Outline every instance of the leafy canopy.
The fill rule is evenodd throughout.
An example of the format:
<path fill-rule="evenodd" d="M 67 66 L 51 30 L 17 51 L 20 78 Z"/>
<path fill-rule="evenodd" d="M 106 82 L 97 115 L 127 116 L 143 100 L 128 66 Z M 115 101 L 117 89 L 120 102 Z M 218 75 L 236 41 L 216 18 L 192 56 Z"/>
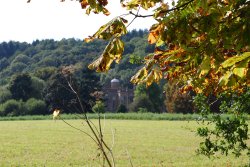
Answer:
<path fill-rule="evenodd" d="M 152 17 L 158 22 L 151 26 L 148 36 L 148 43 L 155 45 L 155 49 L 153 54 L 145 55 L 144 62 L 145 66 L 140 69 L 132 78 L 131 81 L 136 84 L 145 82 L 148 86 L 164 78 L 170 80 L 178 79 L 178 81 L 184 83 L 182 90 L 184 92 L 192 89 L 198 93 L 206 93 L 204 94 L 216 93 L 228 90 L 232 90 L 243 91 L 243 88 L 250 85 L 250 73 L 249 69 L 250 55 L 250 37 L 250 2 L 246 0 L 179 0 L 177 3 L 173 0 L 171 4 L 163 0 L 121 0 L 121 7 L 127 9 L 128 13 L 117 17 L 101 27 L 96 33 L 85 40 L 87 42 L 97 39 L 109 40 L 109 43 L 99 58 L 89 65 L 89 69 L 94 69 L 99 72 L 103 72 L 109 70 L 111 65 L 114 61 L 118 63 L 124 50 L 124 45 L 120 37 L 127 33 L 127 28 L 133 21 L 129 22 L 124 18 L 128 15 L 134 15 L 135 18 L 141 17 L 145 18 Z M 91 12 L 109 15 L 109 12 L 107 8 L 108 0 L 80 0 L 81 7 L 86 10 L 86 14 L 90 14 Z M 140 15 L 140 7 L 146 10 L 153 9 L 153 13 L 146 15 Z"/>

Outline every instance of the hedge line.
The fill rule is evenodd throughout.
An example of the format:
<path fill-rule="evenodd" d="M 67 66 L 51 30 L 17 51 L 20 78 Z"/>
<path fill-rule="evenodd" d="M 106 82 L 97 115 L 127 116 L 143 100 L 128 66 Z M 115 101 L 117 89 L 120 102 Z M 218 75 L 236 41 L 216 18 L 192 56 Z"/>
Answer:
<path fill-rule="evenodd" d="M 101 115 L 102 118 L 109 119 L 128 120 L 173 120 L 187 121 L 198 120 L 202 120 L 201 116 L 197 114 L 179 114 L 165 113 L 161 114 L 151 113 L 106 113 Z M 0 117 L 0 121 L 6 121 L 25 120 L 52 120 L 52 115 L 28 115 L 24 116 L 14 116 Z M 72 119 L 80 119 L 81 115 L 73 114 L 62 114 L 60 117 L 67 120 Z M 98 119 L 98 115 L 96 114 L 88 114 L 89 119 Z M 225 114 L 221 116 L 226 119 L 231 117 L 231 115 Z M 208 121 L 212 116 L 213 115 L 209 115 L 207 119 Z M 250 116 L 246 115 L 247 119 L 249 120 Z"/>

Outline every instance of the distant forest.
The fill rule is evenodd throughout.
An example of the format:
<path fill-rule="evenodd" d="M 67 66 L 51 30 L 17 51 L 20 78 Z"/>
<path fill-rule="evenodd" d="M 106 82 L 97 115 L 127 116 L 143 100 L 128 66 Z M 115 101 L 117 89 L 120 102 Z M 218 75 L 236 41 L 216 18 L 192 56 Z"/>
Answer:
<path fill-rule="evenodd" d="M 111 70 L 107 73 L 98 73 L 87 69 L 87 65 L 99 56 L 107 45 L 106 41 L 99 40 L 89 43 L 76 39 L 64 39 L 57 41 L 52 39 L 42 40 L 36 40 L 31 43 L 10 41 L 1 43 L 0 46 L 0 116 L 45 114 L 49 114 L 53 108 L 58 107 L 64 108 L 64 113 L 78 112 L 77 107 L 71 104 L 73 97 L 65 87 L 66 84 L 62 76 L 60 76 L 60 70 L 63 66 L 74 65 L 77 69 L 75 79 L 80 86 L 79 90 L 86 104 L 87 111 L 91 113 L 91 106 L 90 101 L 94 101 L 93 97 L 89 95 L 95 91 L 100 90 L 105 85 L 109 84 L 111 79 L 116 78 L 120 80 L 122 86 L 130 88 L 134 86 L 130 83 L 130 78 L 135 74 L 136 70 L 140 67 L 140 63 L 144 56 L 154 51 L 154 46 L 147 44 L 147 38 L 148 30 L 133 30 L 121 38 L 125 43 L 125 49 L 123 54 L 123 58 L 118 65 L 114 63 Z M 162 95 L 160 95 L 161 101 L 163 105 Z M 156 112 L 163 112 L 161 111 L 153 111 Z M 151 104 L 151 110 L 153 108 Z"/>
<path fill-rule="evenodd" d="M 88 112 L 93 112 L 93 107 L 103 107 L 100 102 L 96 103 L 97 98 L 94 93 L 102 91 L 103 86 L 108 86 L 113 78 L 119 79 L 120 83 L 123 88 L 132 88 L 135 86 L 130 83 L 130 79 L 142 65 L 143 57 L 154 52 L 154 45 L 149 45 L 147 41 L 148 30 L 133 30 L 121 38 L 125 43 L 125 48 L 122 59 L 119 64 L 112 64 L 111 70 L 106 73 L 97 73 L 87 68 L 88 64 L 98 57 L 104 49 L 107 43 L 106 41 L 99 40 L 89 43 L 75 39 L 64 39 L 57 41 L 52 39 L 42 40 L 36 40 L 31 43 L 11 41 L 0 43 L 0 116 L 37 115 L 51 114 L 53 109 L 58 108 L 62 109 L 63 113 L 72 113 L 81 112 L 75 102 L 75 95 L 70 91 L 67 83 L 61 72 L 62 67 L 72 65 L 76 68 L 72 79 L 77 86 L 86 110 Z M 160 113 L 164 112 L 177 113 L 191 113 L 196 112 L 197 108 L 207 106 L 213 112 L 217 112 L 221 109 L 228 110 L 238 104 L 248 111 L 250 107 L 249 103 L 243 103 L 250 100 L 250 89 L 239 98 L 237 94 L 233 94 L 229 97 L 227 96 L 215 97 L 212 95 L 207 98 L 201 95 L 197 96 L 191 91 L 183 94 L 180 93 L 181 83 L 171 81 L 167 82 L 164 80 L 158 84 L 153 84 L 147 88 L 144 84 L 136 86 L 134 90 L 134 97 L 133 101 L 128 108 L 121 107 L 115 112 L 153 112 Z M 196 108 L 193 103 L 193 98 L 197 105 Z"/>
<path fill-rule="evenodd" d="M 73 65 L 85 66 L 100 55 L 106 45 L 106 41 L 96 41 L 89 43 L 87 43 L 81 40 L 73 39 L 63 39 L 59 41 L 56 41 L 52 39 L 45 40 L 36 40 L 31 43 L 22 42 L 22 43 L 13 41 L 0 43 L 0 85 L 4 85 L 9 82 L 13 75 L 20 73 L 28 73 L 35 77 L 43 80 L 48 79 L 46 76 L 41 76 L 45 71 L 50 72 L 54 71 L 62 66 Z M 124 84 L 127 84 L 131 75 L 135 72 L 135 68 L 138 66 L 130 64 L 129 60 L 131 56 L 144 56 L 149 53 L 153 52 L 154 46 L 147 44 L 146 39 L 147 30 L 133 30 L 123 37 L 123 41 L 124 41 L 126 45 L 123 58 L 119 66 L 113 66 L 113 70 L 109 71 L 109 75 L 105 75 L 100 78 L 102 78 L 101 83 L 103 84 L 109 80 L 110 78 L 122 76 L 120 79 Z"/>

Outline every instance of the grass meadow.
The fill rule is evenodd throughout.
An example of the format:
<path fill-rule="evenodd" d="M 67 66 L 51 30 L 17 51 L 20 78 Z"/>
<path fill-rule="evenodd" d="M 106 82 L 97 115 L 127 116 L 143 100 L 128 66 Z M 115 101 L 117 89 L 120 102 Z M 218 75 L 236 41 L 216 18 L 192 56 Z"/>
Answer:
<path fill-rule="evenodd" d="M 200 155 L 196 155 L 195 151 L 198 147 L 200 140 L 195 134 L 195 130 L 198 124 L 194 121 L 181 121 L 137 120 L 116 120 L 108 119 L 103 122 L 105 138 L 108 143 L 112 145 L 112 128 L 115 133 L 115 141 L 113 149 L 116 161 L 117 167 L 129 167 L 130 165 L 129 157 L 130 157 L 134 167 L 188 167 L 202 167 L 222 167 L 243 166 L 248 164 L 248 159 L 245 155 L 239 158 L 219 156 L 210 159 Z M 91 167 L 100 166 L 97 154 L 97 148 L 91 140 L 87 136 L 76 130 L 70 127 L 60 120 L 55 121 L 51 120 L 27 120 L 25 121 L 0 121 L 0 166 L 42 166 L 55 167 L 82 166 Z M 88 132 L 87 126 L 80 120 L 68 120 L 69 123 Z M 93 122 L 96 123 L 95 119 Z"/>

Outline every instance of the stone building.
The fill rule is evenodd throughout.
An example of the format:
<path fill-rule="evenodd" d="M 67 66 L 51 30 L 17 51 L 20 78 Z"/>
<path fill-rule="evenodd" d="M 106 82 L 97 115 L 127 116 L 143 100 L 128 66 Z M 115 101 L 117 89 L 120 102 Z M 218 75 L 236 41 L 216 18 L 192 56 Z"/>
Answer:
<path fill-rule="evenodd" d="M 105 103 L 107 111 L 114 112 L 116 111 L 118 107 L 122 104 L 126 106 L 127 109 L 129 105 L 129 104 L 133 102 L 134 94 L 134 90 L 132 89 L 125 88 L 125 89 L 120 86 L 120 81 L 117 79 L 115 78 L 111 80 L 110 85 L 109 87 L 105 87 L 103 91 L 104 91 Z"/>

